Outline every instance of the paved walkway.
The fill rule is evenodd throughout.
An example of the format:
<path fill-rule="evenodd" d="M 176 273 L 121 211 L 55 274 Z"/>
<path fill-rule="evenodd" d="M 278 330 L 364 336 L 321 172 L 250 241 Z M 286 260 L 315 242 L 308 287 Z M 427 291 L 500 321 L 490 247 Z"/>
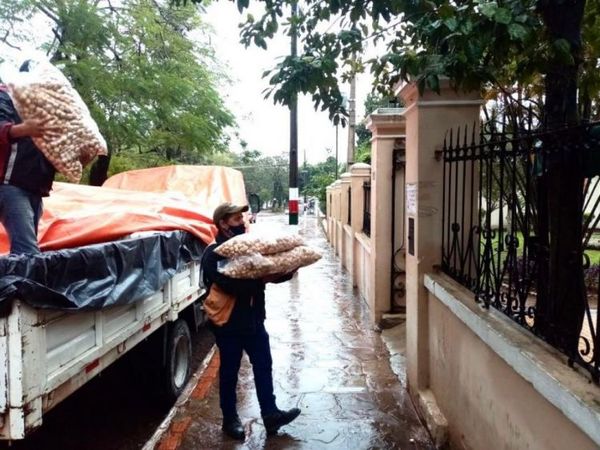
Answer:
<path fill-rule="evenodd" d="M 244 444 L 223 436 L 218 398 L 218 352 L 214 357 L 188 401 L 178 412 L 159 448 L 163 450 L 222 449 L 244 448 L 253 449 L 434 449 L 430 437 L 418 418 L 403 384 L 390 368 L 390 356 L 378 332 L 369 324 L 367 308 L 353 290 L 346 273 L 342 271 L 315 219 L 301 219 L 299 227 L 309 245 L 320 248 L 324 255 L 321 261 L 300 271 L 292 281 L 278 285 L 269 285 L 267 291 L 267 329 L 271 337 L 274 366 L 275 392 L 279 408 L 300 407 L 303 414 L 291 424 L 282 428 L 277 436 L 267 438 L 262 422 L 254 388 L 251 367 L 245 356 L 240 375 L 238 406 L 240 417 L 245 425 L 247 437 Z M 286 228 L 287 216 L 260 216 L 256 226 L 275 230 Z"/>

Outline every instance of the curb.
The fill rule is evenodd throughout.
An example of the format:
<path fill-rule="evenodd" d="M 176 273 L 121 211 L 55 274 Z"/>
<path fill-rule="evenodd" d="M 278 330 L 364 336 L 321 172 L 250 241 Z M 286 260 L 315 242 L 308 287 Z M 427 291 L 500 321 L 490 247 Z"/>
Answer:
<path fill-rule="evenodd" d="M 210 364 L 216 356 L 216 345 L 214 345 L 205 357 L 198 370 L 194 373 L 181 394 L 165 418 L 157 428 L 154 433 L 141 449 L 144 450 L 154 450 L 161 442 L 167 433 L 173 432 L 179 435 L 179 439 L 188 427 L 192 418 L 187 418 L 173 424 L 173 420 L 178 412 L 188 401 L 195 392 L 196 388 Z"/>

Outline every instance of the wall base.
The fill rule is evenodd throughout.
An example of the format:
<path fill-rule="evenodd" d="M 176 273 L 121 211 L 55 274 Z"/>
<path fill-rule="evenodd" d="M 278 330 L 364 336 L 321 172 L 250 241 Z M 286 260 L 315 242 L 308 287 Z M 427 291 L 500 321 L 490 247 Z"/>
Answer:
<path fill-rule="evenodd" d="M 424 420 L 435 444 L 437 449 L 443 449 L 448 448 L 449 439 L 448 428 L 448 422 L 438 405 L 432 390 L 420 390 L 416 392 L 415 399 L 419 413 Z"/>

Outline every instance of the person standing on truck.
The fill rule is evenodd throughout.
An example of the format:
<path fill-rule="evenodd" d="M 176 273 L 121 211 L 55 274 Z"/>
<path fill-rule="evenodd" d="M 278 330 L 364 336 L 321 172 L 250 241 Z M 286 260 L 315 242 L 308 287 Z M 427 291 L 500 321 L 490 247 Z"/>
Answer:
<path fill-rule="evenodd" d="M 245 432 L 237 412 L 236 388 L 243 351 L 247 353 L 253 368 L 254 380 L 264 425 L 268 435 L 276 434 L 279 428 L 294 420 L 302 412 L 296 407 L 285 412 L 277 407 L 273 388 L 272 361 L 269 339 L 264 323 L 266 317 L 265 306 L 265 282 L 284 282 L 292 278 L 293 274 L 275 276 L 264 279 L 251 280 L 230 278 L 217 271 L 219 261 L 225 259 L 213 251 L 216 247 L 236 235 L 245 233 L 245 225 L 242 213 L 248 211 L 249 206 L 240 206 L 224 203 L 217 207 L 213 214 L 213 220 L 218 230 L 215 243 L 208 246 L 203 257 L 202 265 L 204 281 L 207 289 L 215 282 L 223 291 L 235 297 L 235 304 L 228 321 L 221 326 L 211 325 L 220 354 L 219 383 L 220 405 L 223 415 L 222 429 L 231 438 L 245 440 Z"/>
<path fill-rule="evenodd" d="M 10 243 L 10 254 L 33 254 L 40 253 L 37 238 L 38 225 L 43 209 L 42 198 L 49 195 L 55 177 L 55 169 L 36 146 L 31 138 L 40 136 L 45 128 L 38 120 L 21 120 L 6 89 L 0 79 L 0 221 L 6 230 Z M 28 71 L 29 65 L 28 60 L 20 68 L 21 72 Z"/>

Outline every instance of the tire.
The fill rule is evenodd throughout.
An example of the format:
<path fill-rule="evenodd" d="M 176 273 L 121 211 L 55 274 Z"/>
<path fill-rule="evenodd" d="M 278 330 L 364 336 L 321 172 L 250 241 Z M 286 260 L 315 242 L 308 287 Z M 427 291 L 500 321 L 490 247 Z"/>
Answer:
<path fill-rule="evenodd" d="M 166 362 L 164 370 L 164 380 L 165 396 L 167 401 L 173 402 L 177 399 L 184 389 L 191 375 L 192 357 L 192 344 L 190 331 L 187 323 L 184 319 L 179 319 L 169 328 L 166 345 Z"/>

